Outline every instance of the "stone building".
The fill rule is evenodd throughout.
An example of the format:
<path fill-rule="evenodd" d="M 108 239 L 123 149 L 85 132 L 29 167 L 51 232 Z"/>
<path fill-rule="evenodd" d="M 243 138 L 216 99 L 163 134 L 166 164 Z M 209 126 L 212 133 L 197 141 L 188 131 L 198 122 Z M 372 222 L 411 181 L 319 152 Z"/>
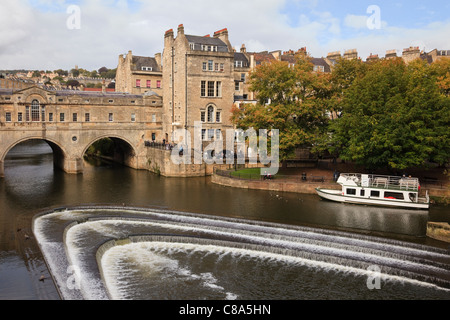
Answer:
<path fill-rule="evenodd" d="M 134 56 L 130 50 L 127 55 L 120 55 L 117 69 L 115 90 L 118 92 L 124 92 L 132 94 L 143 94 L 148 91 L 152 91 L 162 96 L 162 77 L 161 54 L 156 54 L 154 58 L 150 57 Z"/>
<path fill-rule="evenodd" d="M 17 126 L 40 123 L 46 126 L 57 126 L 61 124 L 71 124 L 86 127 L 100 124 L 135 123 L 146 123 L 148 131 L 147 140 L 162 140 L 162 97 L 155 94 L 138 95 L 122 94 L 107 92 L 87 92 L 70 90 L 54 91 L 48 91 L 38 86 L 22 89 L 23 90 L 0 89 L 0 124 L 13 124 Z"/>
<path fill-rule="evenodd" d="M 450 50 L 441 50 L 435 49 L 428 53 L 428 56 L 430 56 L 432 60 L 432 62 L 435 62 L 444 59 L 450 59 Z"/>
<path fill-rule="evenodd" d="M 410 47 L 404 49 L 402 55 L 403 60 L 408 64 L 414 60 L 419 59 L 421 55 L 421 51 L 420 51 L 419 47 Z"/>
<path fill-rule="evenodd" d="M 234 51 L 228 39 L 228 31 L 225 29 L 215 32 L 213 36 L 207 36 L 185 35 L 183 25 L 179 25 L 175 38 L 173 29 L 166 31 L 164 38 L 163 65 L 163 129 L 165 140 L 180 143 L 179 129 L 188 130 L 193 140 L 195 122 L 202 122 L 201 139 L 205 142 L 222 139 L 225 134 L 224 130 L 233 128 L 230 118 L 235 88 L 235 79 L 234 68 L 235 58 Z"/>

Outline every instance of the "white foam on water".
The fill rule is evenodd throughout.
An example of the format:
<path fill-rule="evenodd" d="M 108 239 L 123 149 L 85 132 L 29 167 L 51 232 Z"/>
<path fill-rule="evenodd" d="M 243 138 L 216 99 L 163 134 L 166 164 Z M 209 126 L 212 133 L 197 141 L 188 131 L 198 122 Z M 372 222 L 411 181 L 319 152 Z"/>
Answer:
<path fill-rule="evenodd" d="M 415 247 L 405 247 L 395 244 L 379 243 L 369 240 L 330 234 L 324 234 L 311 230 L 298 230 L 288 227 L 261 225 L 256 222 L 232 221 L 228 219 L 195 216 L 188 214 L 132 210 L 125 211 L 147 217 L 144 221 L 134 218 L 127 220 L 110 218 L 101 221 L 101 216 L 96 216 L 96 212 L 107 213 L 113 216 L 123 215 L 124 211 L 88 209 L 81 210 L 57 212 L 35 219 L 35 234 L 58 284 L 62 289 L 63 297 L 77 299 L 80 293 L 84 299 L 96 300 L 109 298 L 99 277 L 90 272 L 91 256 L 87 257 L 83 246 L 88 234 L 95 233 L 106 239 L 123 239 L 129 236 L 128 229 L 136 226 L 153 231 L 158 229 L 173 230 L 174 234 L 181 232 L 212 236 L 232 238 L 236 241 L 254 243 L 267 247 L 288 248 L 295 251 L 307 251 L 316 254 L 347 258 L 364 261 L 368 260 L 376 264 L 397 264 L 414 268 L 425 268 L 432 271 L 441 271 L 438 267 L 426 266 L 414 261 L 405 261 L 402 256 L 409 253 L 437 257 L 449 257 L 441 252 L 428 252 Z M 114 268 L 118 271 L 124 267 L 114 261 L 126 253 L 121 250 L 128 250 L 134 254 L 125 256 L 138 264 L 140 269 L 150 273 L 155 271 L 193 279 L 200 279 L 205 287 L 223 292 L 228 299 L 237 299 L 237 295 L 217 284 L 217 279 L 209 272 L 197 274 L 185 267 L 180 267 L 179 261 L 158 255 L 158 249 L 162 252 L 202 252 L 206 255 L 212 253 L 218 255 L 217 264 L 229 254 L 278 261 L 285 261 L 319 269 L 328 272 L 341 272 L 348 274 L 367 276 L 371 274 L 368 270 L 350 266 L 270 252 L 220 246 L 165 242 L 145 242 L 137 244 L 126 245 L 111 248 L 103 256 L 102 265 L 109 292 L 115 298 L 128 296 L 122 291 L 128 284 L 117 278 L 114 284 Z M 52 219 L 71 221 L 87 216 L 92 216 L 100 220 L 88 221 L 74 225 L 66 231 L 66 244 L 54 244 L 45 234 L 46 221 Z M 79 267 L 82 275 L 80 292 L 75 293 L 64 289 L 64 283 L 67 279 L 67 270 L 59 262 L 64 254 L 64 245 L 67 250 L 67 259 L 69 264 Z M 425 282 L 401 276 L 382 274 L 383 281 L 395 281 L 446 290 Z M 150 221 L 150 217 L 158 218 Z M 391 254 L 391 250 L 399 255 Z M 380 256 L 377 251 L 382 251 Z"/>

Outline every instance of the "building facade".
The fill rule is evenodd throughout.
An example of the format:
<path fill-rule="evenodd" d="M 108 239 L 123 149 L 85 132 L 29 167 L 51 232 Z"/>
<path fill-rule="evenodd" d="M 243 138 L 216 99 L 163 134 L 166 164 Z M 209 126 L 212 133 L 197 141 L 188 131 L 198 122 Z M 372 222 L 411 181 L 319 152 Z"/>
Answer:
<path fill-rule="evenodd" d="M 162 96 L 162 77 L 161 54 L 156 54 L 154 58 L 150 57 L 134 56 L 130 50 L 127 55 L 120 55 L 116 75 L 116 84 L 115 88 L 116 92 L 121 92 L 133 94 L 143 94 L 148 91 L 152 91 Z"/>
<path fill-rule="evenodd" d="M 163 129 L 165 140 L 180 143 L 184 137 L 180 136 L 180 132 L 187 131 L 193 139 L 196 132 L 194 126 L 196 122 L 202 123 L 201 138 L 204 143 L 221 140 L 226 129 L 232 128 L 231 115 L 235 87 L 234 78 L 234 51 L 228 39 L 228 31 L 225 29 L 215 32 L 213 36 L 197 36 L 184 34 L 184 25 L 179 25 L 176 38 L 172 29 L 165 32 L 164 40 L 163 63 Z"/>

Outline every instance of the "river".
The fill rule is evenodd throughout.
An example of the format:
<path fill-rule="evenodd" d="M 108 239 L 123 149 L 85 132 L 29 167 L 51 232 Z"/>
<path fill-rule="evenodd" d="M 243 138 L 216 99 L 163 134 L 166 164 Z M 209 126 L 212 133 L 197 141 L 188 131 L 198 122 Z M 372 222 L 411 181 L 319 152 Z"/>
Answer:
<path fill-rule="evenodd" d="M 10 151 L 5 162 L 5 178 L 0 180 L 0 299 L 4 300 L 161 299 L 243 299 L 247 300 L 344 299 L 449 299 L 450 258 L 446 244 L 425 237 L 427 221 L 450 221 L 448 208 L 435 206 L 429 211 L 418 211 L 351 206 L 322 201 L 315 195 L 294 194 L 227 188 L 212 184 L 209 178 L 164 178 L 148 172 L 135 170 L 112 164 L 86 162 L 84 175 L 69 175 L 54 169 L 51 149 L 44 142 L 22 144 Z"/>

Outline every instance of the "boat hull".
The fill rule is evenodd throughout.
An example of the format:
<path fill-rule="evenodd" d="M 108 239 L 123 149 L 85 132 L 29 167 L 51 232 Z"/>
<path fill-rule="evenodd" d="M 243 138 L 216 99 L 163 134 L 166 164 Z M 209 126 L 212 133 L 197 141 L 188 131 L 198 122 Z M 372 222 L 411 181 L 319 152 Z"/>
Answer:
<path fill-rule="evenodd" d="M 354 204 L 367 205 L 390 207 L 401 208 L 418 209 L 422 210 L 429 209 L 429 203 L 422 203 L 408 202 L 399 200 L 385 199 L 376 199 L 357 197 L 350 196 L 342 194 L 342 191 L 338 190 L 332 190 L 316 188 L 316 191 L 321 198 L 331 201 Z"/>

